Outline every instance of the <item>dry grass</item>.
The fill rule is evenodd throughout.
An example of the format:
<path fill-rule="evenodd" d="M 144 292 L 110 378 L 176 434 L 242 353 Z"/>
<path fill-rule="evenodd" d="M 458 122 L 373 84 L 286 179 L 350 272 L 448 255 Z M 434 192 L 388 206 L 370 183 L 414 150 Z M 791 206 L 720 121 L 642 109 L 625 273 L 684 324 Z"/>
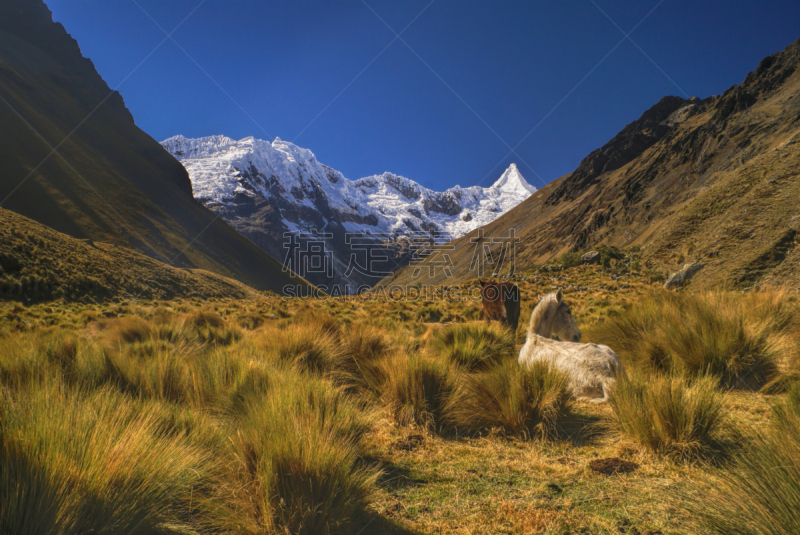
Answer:
<path fill-rule="evenodd" d="M 0 304 L 0 383 L 3 474 L 0 478 L 0 531 L 53 531 L 100 503 L 88 490 L 59 497 L 66 480 L 73 489 L 77 477 L 91 477 L 102 491 L 103 507 L 120 509 L 118 518 L 97 513 L 86 529 L 120 532 L 119 525 L 143 519 L 150 533 L 354 533 L 367 526 L 363 533 L 595 533 L 660 531 L 666 534 L 699 531 L 700 514 L 689 517 L 675 506 L 674 491 L 699 492 L 698 481 L 724 477 L 739 446 L 716 459 L 715 467 L 682 461 L 717 448 L 721 427 L 713 415 L 738 423 L 745 439 L 774 418 L 769 394 L 714 388 L 680 365 L 615 400 L 638 429 L 657 429 L 657 440 L 633 441 L 615 432 L 613 407 L 571 402 L 559 375 L 545 369 L 526 372 L 518 367 L 507 333 L 494 325 L 463 323 L 477 308 L 455 301 L 419 302 L 340 299 L 307 303 L 267 299 L 257 300 L 126 302 L 102 305 L 57 302 L 27 307 Z M 562 272 L 569 283 L 593 289 L 566 294 L 582 329 L 590 336 L 642 303 L 647 285 L 631 285 L 623 291 L 597 271 L 582 267 Z M 751 337 L 772 317 L 767 344 L 777 350 L 773 393 L 784 390 L 791 381 L 791 339 L 798 319 L 790 299 L 777 294 L 723 295 L 719 300 L 757 311 L 744 326 Z M 602 476 L 589 469 L 589 460 L 617 456 L 640 465 L 630 475 Z M 524 323 L 534 297 L 558 281 L 534 274 L 521 282 Z M 633 378 L 652 371 L 650 360 L 631 357 L 623 343 L 612 342 Z M 778 477 L 770 503 L 791 503 L 791 486 Z M 132 464 L 123 468 L 103 449 L 113 442 Z M 84 447 L 87 465 L 74 465 L 64 451 Z M 435 323 L 416 321 L 436 308 Z M 106 472 L 121 486 L 102 487 Z M 175 486 L 169 498 L 161 501 L 159 489 Z M 92 442 L 84 440 L 84 429 L 92 429 Z M 190 489 L 190 503 L 184 502 L 186 484 Z"/>
<path fill-rule="evenodd" d="M 463 377 L 449 400 L 445 410 L 448 421 L 461 432 L 473 434 L 498 430 L 506 434 L 522 438 L 553 437 L 558 434 L 560 421 L 569 413 L 571 398 L 568 387 L 568 377 L 544 363 L 536 363 L 530 367 L 522 369 L 514 359 L 507 360 L 481 373 Z"/>
<path fill-rule="evenodd" d="M 173 531 L 164 527 L 169 524 L 175 529 L 192 524 L 201 526 L 211 520 L 212 508 L 200 510 L 214 480 L 214 467 L 207 452 L 180 436 L 164 436 L 160 431 L 156 415 L 138 411 L 135 403 L 107 389 L 100 389 L 90 393 L 72 392 L 55 383 L 5 393 L 0 399 L 2 430 L 0 437 L 0 525 L 6 533 L 111 533 L 127 531 L 134 527 L 141 532 Z"/>
<path fill-rule="evenodd" d="M 760 388 L 778 379 L 781 364 L 788 352 L 795 352 L 797 347 L 791 328 L 797 312 L 789 305 L 786 294 L 750 294 L 746 296 L 716 292 L 694 294 L 659 291 L 643 297 L 621 314 L 596 324 L 585 332 L 585 339 L 611 346 L 626 361 L 664 371 L 695 376 L 712 374 L 719 378 L 720 384 L 734 388 Z"/>
<path fill-rule="evenodd" d="M 446 326 L 436 333 L 435 341 L 432 347 L 434 351 L 454 364 L 467 371 L 476 371 L 486 369 L 492 365 L 512 356 L 514 352 L 514 334 L 508 329 L 498 323 L 483 323 L 455 324 Z"/>
<path fill-rule="evenodd" d="M 381 400 L 385 404 L 390 414 L 398 424 L 406 426 L 416 426 L 433 431 L 440 431 L 446 426 L 446 407 L 459 379 L 456 370 L 445 361 L 417 355 L 406 357 L 401 355 L 387 362 L 385 374 L 386 378 L 382 387 Z"/>
<path fill-rule="evenodd" d="M 685 507 L 697 530 L 707 533 L 742 535 L 747 534 L 791 534 L 800 532 L 800 434 L 800 386 L 794 385 L 787 400 L 778 403 L 774 406 L 772 423 L 764 430 L 754 430 L 746 446 L 737 457 L 732 466 L 713 477 L 706 477 L 695 493 L 684 492 Z"/>
<path fill-rule="evenodd" d="M 718 390 L 716 377 L 704 377 L 690 381 L 681 377 L 645 373 L 639 374 L 630 374 L 628 379 L 619 381 L 610 402 L 613 412 L 613 420 L 618 432 L 651 451 L 681 459 L 693 459 L 701 455 L 713 452 L 720 442 L 720 434 L 724 425 L 724 417 L 722 395 Z"/>
<path fill-rule="evenodd" d="M 363 412 L 330 383 L 320 379 L 284 372 L 273 384 L 269 392 L 243 420 L 234 440 L 239 477 L 243 480 L 240 495 L 243 505 L 260 526 L 280 532 L 308 534 L 348 533 L 368 505 L 376 483 L 376 473 L 360 464 L 358 460 L 360 443 L 372 424 L 368 414 Z"/>

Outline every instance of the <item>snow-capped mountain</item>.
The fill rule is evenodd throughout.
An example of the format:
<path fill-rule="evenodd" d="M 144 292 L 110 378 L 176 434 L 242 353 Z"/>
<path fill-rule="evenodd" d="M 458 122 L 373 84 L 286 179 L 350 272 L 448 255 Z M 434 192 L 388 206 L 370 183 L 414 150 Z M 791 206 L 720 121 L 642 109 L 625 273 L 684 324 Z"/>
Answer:
<path fill-rule="evenodd" d="M 339 172 L 319 162 L 311 151 L 277 138 L 272 143 L 250 137 L 237 141 L 222 135 L 193 139 L 176 136 L 160 143 L 183 164 L 191 178 L 194 196 L 246 235 L 258 245 L 278 258 L 287 258 L 286 232 L 322 232 L 334 235 L 325 241 L 333 259 L 334 275 L 322 278 L 329 282 L 374 284 L 381 276 L 371 278 L 348 268 L 352 261 L 352 241 L 345 236 L 349 233 L 363 233 L 376 243 L 395 245 L 412 236 L 426 236 L 439 243 L 452 240 L 492 221 L 527 198 L 537 189 L 526 182 L 513 163 L 491 187 L 452 187 L 443 192 L 430 190 L 407 178 L 388 172 L 351 181 Z M 395 266 L 386 265 L 394 271 L 410 258 L 398 258 L 395 249 Z M 306 273 L 313 282 L 320 283 L 320 278 Z"/>

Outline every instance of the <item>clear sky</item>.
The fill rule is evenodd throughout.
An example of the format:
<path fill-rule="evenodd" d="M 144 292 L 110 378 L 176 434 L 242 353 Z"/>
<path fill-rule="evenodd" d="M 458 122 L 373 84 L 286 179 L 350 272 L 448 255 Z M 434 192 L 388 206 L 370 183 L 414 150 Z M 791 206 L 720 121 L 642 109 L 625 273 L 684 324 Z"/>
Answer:
<path fill-rule="evenodd" d="M 800 3 L 796 0 L 638 0 L 634 1 L 592 0 L 503 1 L 475 0 L 294 0 L 278 2 L 253 0 L 46 0 L 56 20 L 64 25 L 112 88 L 119 88 L 138 125 L 159 141 L 176 134 L 192 137 L 221 134 L 238 139 L 249 135 L 271 140 L 277 136 L 311 149 L 320 160 L 353 179 L 390 170 L 435 189 L 492 183 L 512 161 L 537 188 L 574 169 L 582 159 L 665 95 L 708 97 L 740 82 L 762 59 L 800 38 Z"/>

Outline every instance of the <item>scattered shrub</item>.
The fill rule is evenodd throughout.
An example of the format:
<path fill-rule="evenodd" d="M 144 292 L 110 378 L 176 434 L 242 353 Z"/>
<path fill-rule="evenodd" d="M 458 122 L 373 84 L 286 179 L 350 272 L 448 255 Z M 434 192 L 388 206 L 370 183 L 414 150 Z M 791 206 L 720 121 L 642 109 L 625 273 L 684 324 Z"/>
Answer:
<path fill-rule="evenodd" d="M 600 253 L 600 265 L 604 268 L 610 268 L 611 266 L 612 260 L 620 260 L 625 258 L 625 254 L 617 248 L 613 246 L 607 245 L 599 245 L 596 250 Z"/>
<path fill-rule="evenodd" d="M 578 266 L 582 263 L 581 259 L 581 255 L 575 252 L 568 252 L 563 254 L 558 258 L 556 262 L 565 269 Z"/>
<path fill-rule="evenodd" d="M 677 458 L 687 459 L 712 452 L 719 440 L 719 434 L 724 423 L 722 408 L 722 395 L 717 389 L 717 380 L 712 377 L 699 378 L 691 382 L 684 378 L 658 374 L 649 376 L 629 374 L 629 378 L 619 381 L 610 401 L 613 412 L 613 420 L 619 432 L 652 451 Z"/>
<path fill-rule="evenodd" d="M 449 399 L 445 410 L 448 422 L 458 430 L 469 433 L 475 433 L 499 429 L 505 433 L 523 438 L 544 438 L 556 435 L 559 422 L 569 411 L 571 400 L 566 376 L 547 364 L 538 362 L 524 369 L 514 360 L 507 360 L 483 372 L 460 378 L 454 394 Z"/>

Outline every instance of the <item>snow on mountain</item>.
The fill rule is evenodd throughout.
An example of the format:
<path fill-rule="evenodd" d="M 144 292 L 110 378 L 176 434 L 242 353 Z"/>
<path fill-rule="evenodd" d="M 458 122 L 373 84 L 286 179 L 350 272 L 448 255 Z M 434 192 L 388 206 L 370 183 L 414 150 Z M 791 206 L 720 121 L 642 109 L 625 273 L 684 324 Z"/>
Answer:
<path fill-rule="evenodd" d="M 437 241 L 449 241 L 492 221 L 527 198 L 537 189 L 526 182 L 513 163 L 491 187 L 452 187 L 442 193 L 430 190 L 407 178 L 388 172 L 351 181 L 339 172 L 319 162 L 311 151 L 277 138 L 272 143 L 250 137 L 237 141 L 222 135 L 193 139 L 176 136 L 161 142 L 163 146 L 185 166 L 191 179 L 195 198 L 212 208 L 219 205 L 236 202 L 237 196 L 245 195 L 267 199 L 279 197 L 292 204 L 319 210 L 320 201 L 327 200 L 327 208 L 339 215 L 346 230 L 352 232 L 364 231 L 396 236 L 415 231 L 434 233 Z M 307 220 L 286 218 L 288 226 L 311 231 Z M 325 221 L 330 218 L 322 214 Z"/>

